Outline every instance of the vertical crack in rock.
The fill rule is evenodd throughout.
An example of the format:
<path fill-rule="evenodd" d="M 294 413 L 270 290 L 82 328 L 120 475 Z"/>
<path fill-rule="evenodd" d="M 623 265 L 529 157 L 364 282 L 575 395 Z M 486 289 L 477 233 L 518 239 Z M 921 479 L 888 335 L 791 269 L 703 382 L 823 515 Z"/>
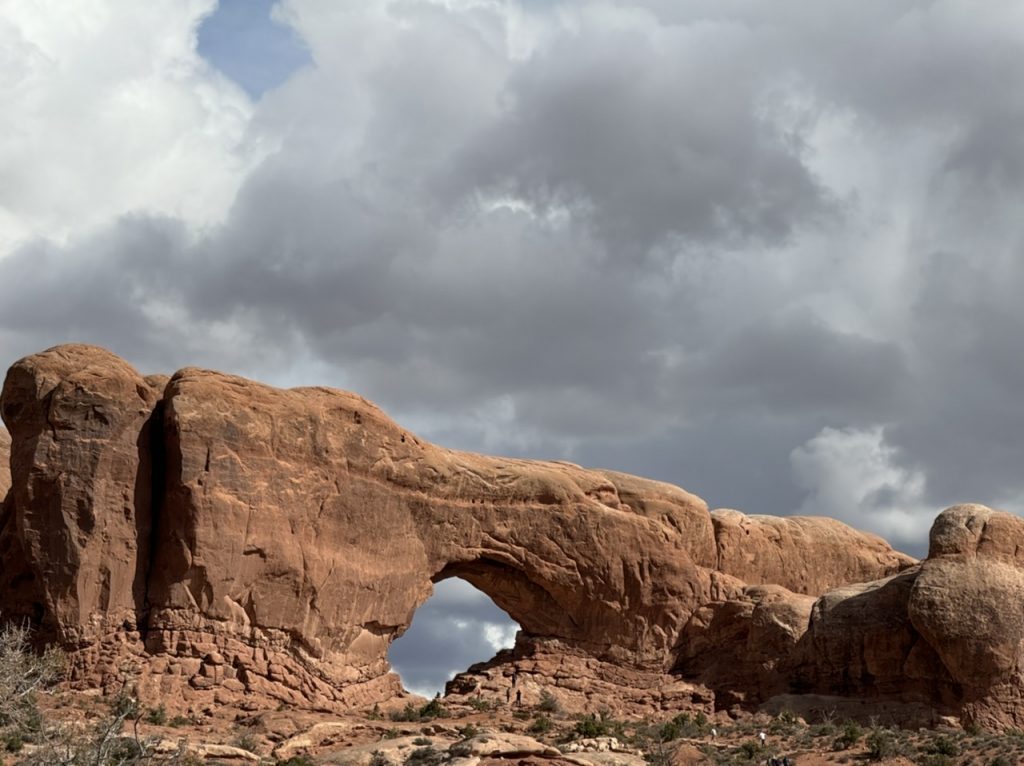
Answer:
<path fill-rule="evenodd" d="M 136 577 L 137 586 L 141 591 L 138 601 L 138 628 L 145 643 L 150 627 L 150 585 L 157 555 L 166 487 L 166 449 L 163 418 L 166 404 L 162 398 L 156 402 L 140 436 L 139 459 L 139 484 L 142 488 L 143 496 L 138 500 L 148 502 L 148 524 L 144 531 L 140 528 L 138 567 Z"/>

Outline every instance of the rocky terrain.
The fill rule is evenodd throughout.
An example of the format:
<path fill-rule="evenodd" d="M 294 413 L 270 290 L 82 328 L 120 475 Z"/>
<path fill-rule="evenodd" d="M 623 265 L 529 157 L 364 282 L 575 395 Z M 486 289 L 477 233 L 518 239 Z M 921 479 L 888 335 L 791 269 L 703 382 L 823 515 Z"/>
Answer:
<path fill-rule="evenodd" d="M 734 510 L 710 510 L 703 500 L 677 487 L 611 471 L 457 452 L 426 443 L 358 395 L 325 388 L 278 389 L 222 373 L 187 367 L 171 376 L 145 376 L 99 347 L 60 346 L 16 362 L 6 376 L 0 406 L 10 436 L 0 446 L 10 452 L 8 490 L 0 519 L 0 611 L 6 619 L 29 619 L 40 639 L 61 645 L 70 657 L 69 689 L 113 694 L 125 688 L 176 717 L 249 716 L 283 707 L 335 716 L 405 702 L 385 654 L 438 581 L 458 575 L 482 590 L 523 627 L 514 647 L 450 682 L 446 704 L 503 699 L 514 679 L 527 707 L 551 698 L 566 714 L 597 713 L 638 718 L 690 713 L 830 715 L 914 725 L 1021 726 L 1024 722 L 1021 669 L 1024 605 L 1021 598 L 1024 520 L 980 506 L 957 506 L 938 515 L 923 563 L 895 551 L 881 539 L 825 518 L 747 516 Z"/>

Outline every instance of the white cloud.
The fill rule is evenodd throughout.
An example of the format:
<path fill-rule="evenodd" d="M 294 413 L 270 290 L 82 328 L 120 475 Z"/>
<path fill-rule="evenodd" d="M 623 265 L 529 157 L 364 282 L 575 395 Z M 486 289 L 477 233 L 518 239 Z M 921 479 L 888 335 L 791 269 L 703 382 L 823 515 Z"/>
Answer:
<path fill-rule="evenodd" d="M 5 117 L 0 143 L 0 257 L 32 237 L 59 240 L 79 237 L 127 212 L 140 211 L 175 217 L 198 228 L 222 219 L 248 171 L 265 153 L 266 142 L 253 141 L 247 131 L 253 107 L 240 89 L 210 68 L 195 51 L 195 30 L 202 17 L 213 9 L 215 0 L 149 0 L 143 3 L 123 3 L 112 0 L 79 0 L 75 2 L 0 0 L 0 111 Z"/>
<path fill-rule="evenodd" d="M 838 9 L 806 0 L 773 3 L 443 0 L 348 3 L 282 0 L 275 14 L 309 45 L 313 62 L 255 104 L 195 52 L 195 28 L 215 0 L 0 1 L 0 349 L 8 359 L 69 339 L 105 344 L 150 372 L 201 363 L 280 383 L 334 383 L 370 396 L 400 420 L 447 446 L 608 465 L 683 484 L 717 504 L 779 514 L 800 506 L 904 539 L 923 539 L 937 496 L 988 501 L 1019 497 L 1024 373 L 1019 348 L 1024 140 L 1020 4 L 867 0 Z M 17 247 L 35 236 L 54 244 Z"/>
<path fill-rule="evenodd" d="M 807 494 L 798 512 L 802 514 L 830 516 L 880 535 L 897 544 L 921 546 L 931 518 L 941 509 L 932 509 L 925 501 L 925 474 L 919 470 L 898 465 L 899 452 L 886 442 L 884 428 L 877 425 L 867 428 L 826 428 L 789 454 L 795 481 Z"/>
<path fill-rule="evenodd" d="M 496 652 L 506 648 L 511 648 L 514 644 L 518 626 L 514 624 L 505 624 L 483 623 L 483 634 L 486 641 Z"/>

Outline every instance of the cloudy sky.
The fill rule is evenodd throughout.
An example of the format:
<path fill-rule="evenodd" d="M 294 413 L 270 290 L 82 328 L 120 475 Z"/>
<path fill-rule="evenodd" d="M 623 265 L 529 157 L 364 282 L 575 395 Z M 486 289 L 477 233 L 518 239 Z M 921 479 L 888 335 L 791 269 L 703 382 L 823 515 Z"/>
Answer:
<path fill-rule="evenodd" d="M 931 518 L 949 504 L 969 499 L 1018 511 L 1024 491 L 1024 352 L 1024 5 L 1014 0 L 774 0 L 221 0 L 0 0 L 0 359 L 9 361 L 59 342 L 82 341 L 108 346 L 147 373 L 198 363 L 282 385 L 327 384 L 356 390 L 426 437 L 448 446 L 618 468 L 680 484 L 718 506 L 760 513 L 833 515 L 921 554 Z M 490 647 L 483 625 L 501 625 L 478 608 L 477 644 Z M 463 587 L 448 601 L 481 604 Z"/>

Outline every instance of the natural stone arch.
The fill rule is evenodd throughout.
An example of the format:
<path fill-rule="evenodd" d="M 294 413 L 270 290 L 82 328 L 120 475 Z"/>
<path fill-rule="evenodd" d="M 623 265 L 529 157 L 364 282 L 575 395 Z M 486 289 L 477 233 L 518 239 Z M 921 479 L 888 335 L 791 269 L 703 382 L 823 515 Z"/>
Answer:
<path fill-rule="evenodd" d="M 38 593 L 0 592 L 0 610 L 23 615 L 29 595 L 73 655 L 73 682 L 92 687 L 118 682 L 126 659 L 137 667 L 141 691 L 202 709 L 212 691 L 323 709 L 368 706 L 401 693 L 397 678 L 388 674 L 387 649 L 429 594 L 432 581 L 457 572 L 489 595 L 525 628 L 511 660 L 536 677 L 590 674 L 607 699 L 634 699 L 638 707 L 710 704 L 713 697 L 669 674 L 689 644 L 715 641 L 722 604 L 767 601 L 747 584 L 771 584 L 778 607 L 739 610 L 751 620 L 789 614 L 794 641 L 803 610 L 793 608 L 793 590 L 812 597 L 837 584 L 886 576 L 911 563 L 883 542 L 839 524 L 709 513 L 704 501 L 672 485 L 566 463 L 495 458 L 443 449 L 420 440 L 358 395 L 324 388 L 277 389 L 232 376 L 188 367 L 167 378 L 144 377 L 102 348 L 66 345 L 19 361 L 8 375 L 0 405 L 12 436 L 12 485 L 0 523 L 0 549 L 18 553 L 0 563 L 0 584 L 31 576 Z M 751 701 L 772 685 L 746 674 L 727 685 Z M 797 570 L 764 565 L 773 561 L 804 562 Z"/>
<path fill-rule="evenodd" d="M 388 659 L 393 671 L 399 675 L 406 690 L 432 697 L 456 676 L 465 672 L 472 666 L 493 661 L 495 657 L 511 649 L 523 628 L 486 593 L 458 575 L 435 580 L 431 595 L 414 611 L 409 628 L 395 637 L 388 649 Z"/>
<path fill-rule="evenodd" d="M 450 563 L 430 579 L 435 584 L 454 577 L 465 580 L 487 596 L 517 624 L 527 636 L 553 636 L 564 637 L 573 634 L 572 616 L 560 608 L 555 598 L 541 586 L 531 581 L 523 571 L 507 564 L 484 558 L 471 561 Z"/>

